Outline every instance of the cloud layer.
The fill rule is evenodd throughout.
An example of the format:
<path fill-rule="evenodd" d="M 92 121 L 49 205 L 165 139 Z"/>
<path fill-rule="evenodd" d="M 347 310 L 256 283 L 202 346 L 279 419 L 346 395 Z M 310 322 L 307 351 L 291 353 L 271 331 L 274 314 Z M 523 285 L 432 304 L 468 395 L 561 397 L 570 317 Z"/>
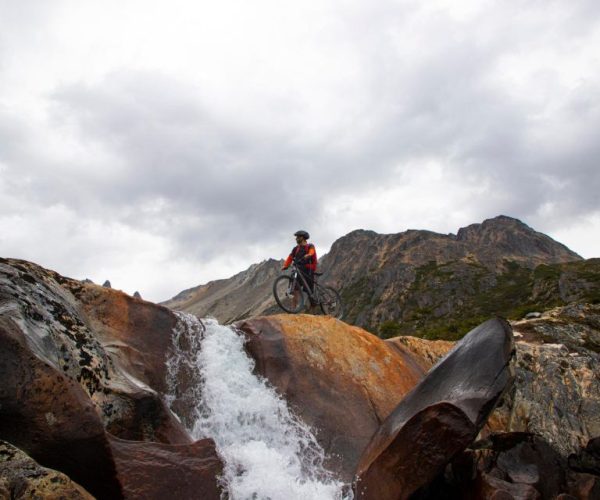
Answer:
<path fill-rule="evenodd" d="M 598 2 L 532 1 L 507 6 L 506 2 L 386 1 L 371 6 L 363 2 L 309 1 L 300 3 L 224 1 L 216 5 L 193 2 L 104 2 L 93 7 L 79 2 L 20 2 L 18 9 L 0 0 L 0 98 L 0 254 L 30 259 L 75 277 L 110 278 L 116 287 L 162 301 L 186 287 L 231 274 L 262 258 L 285 256 L 292 244 L 290 234 L 300 226 L 310 230 L 321 252 L 347 231 L 361 227 L 389 233 L 416 227 L 444 232 L 500 214 L 512 215 L 558 239 L 586 257 L 600 255 L 600 176 L 597 164 L 600 153 L 600 67 L 595 49 L 600 43 Z"/>

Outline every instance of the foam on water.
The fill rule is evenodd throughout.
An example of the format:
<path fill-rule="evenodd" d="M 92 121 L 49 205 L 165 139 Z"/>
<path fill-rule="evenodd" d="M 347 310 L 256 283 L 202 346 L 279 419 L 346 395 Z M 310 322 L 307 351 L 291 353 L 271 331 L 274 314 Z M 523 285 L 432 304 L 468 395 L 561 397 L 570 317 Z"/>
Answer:
<path fill-rule="evenodd" d="M 349 498 L 348 488 L 334 477 L 324 466 L 325 454 L 309 427 L 290 411 L 286 403 L 268 383 L 253 374 L 254 362 L 244 351 L 244 337 L 230 327 L 220 325 L 214 320 L 199 321 L 192 315 L 178 313 L 180 322 L 174 334 L 174 354 L 168 364 L 168 381 L 171 394 L 167 400 L 175 410 L 177 402 L 191 409 L 191 414 L 186 418 L 190 432 L 195 439 L 210 437 L 216 442 L 217 450 L 225 465 L 222 482 L 232 499 L 278 499 L 320 500 Z M 195 386 L 181 395 L 175 391 L 178 377 L 184 372 L 195 379 Z"/>

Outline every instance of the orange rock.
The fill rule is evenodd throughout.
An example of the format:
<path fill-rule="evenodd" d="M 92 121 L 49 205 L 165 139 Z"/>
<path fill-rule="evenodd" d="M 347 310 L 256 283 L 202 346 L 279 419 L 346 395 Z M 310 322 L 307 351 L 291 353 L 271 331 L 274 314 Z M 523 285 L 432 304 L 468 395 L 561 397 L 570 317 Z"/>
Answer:
<path fill-rule="evenodd" d="M 256 371 L 270 381 L 303 420 L 317 431 L 317 438 L 327 452 L 334 455 L 330 465 L 349 481 L 363 449 L 374 432 L 404 396 L 421 380 L 425 373 L 420 363 L 410 352 L 401 350 L 362 329 L 329 317 L 305 315 L 281 315 L 255 318 L 241 322 L 237 325 L 248 337 L 247 350 L 256 362 Z"/>

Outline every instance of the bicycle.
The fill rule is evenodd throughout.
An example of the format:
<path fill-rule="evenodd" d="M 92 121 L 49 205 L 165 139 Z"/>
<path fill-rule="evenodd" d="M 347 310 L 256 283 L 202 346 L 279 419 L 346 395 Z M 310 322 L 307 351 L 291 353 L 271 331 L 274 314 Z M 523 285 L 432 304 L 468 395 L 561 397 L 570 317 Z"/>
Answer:
<path fill-rule="evenodd" d="M 324 314 L 340 319 L 343 314 L 343 307 L 340 295 L 333 287 L 319 284 L 316 278 L 324 273 L 315 272 L 312 291 L 304 275 L 299 269 L 295 260 L 291 265 L 291 274 L 282 274 L 275 279 L 273 286 L 273 292 L 276 302 L 284 311 L 294 314 L 299 312 L 303 309 L 305 302 L 305 293 L 307 294 L 312 303 L 319 305 Z"/>

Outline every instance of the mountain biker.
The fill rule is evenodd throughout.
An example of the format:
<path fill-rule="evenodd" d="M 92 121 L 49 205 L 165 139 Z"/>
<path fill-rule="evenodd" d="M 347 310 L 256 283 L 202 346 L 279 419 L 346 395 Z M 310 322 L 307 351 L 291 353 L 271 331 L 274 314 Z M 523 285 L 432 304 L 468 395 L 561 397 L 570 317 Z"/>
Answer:
<path fill-rule="evenodd" d="M 306 291 L 310 297 L 313 289 L 314 281 L 314 273 L 317 267 L 317 256 L 315 248 L 313 244 L 307 241 L 310 237 L 309 232 L 300 230 L 294 233 L 297 245 L 292 250 L 283 265 L 282 270 L 286 270 L 294 260 L 298 269 L 303 275 L 310 289 Z M 314 305 L 312 299 L 311 297 L 311 305 Z"/>

